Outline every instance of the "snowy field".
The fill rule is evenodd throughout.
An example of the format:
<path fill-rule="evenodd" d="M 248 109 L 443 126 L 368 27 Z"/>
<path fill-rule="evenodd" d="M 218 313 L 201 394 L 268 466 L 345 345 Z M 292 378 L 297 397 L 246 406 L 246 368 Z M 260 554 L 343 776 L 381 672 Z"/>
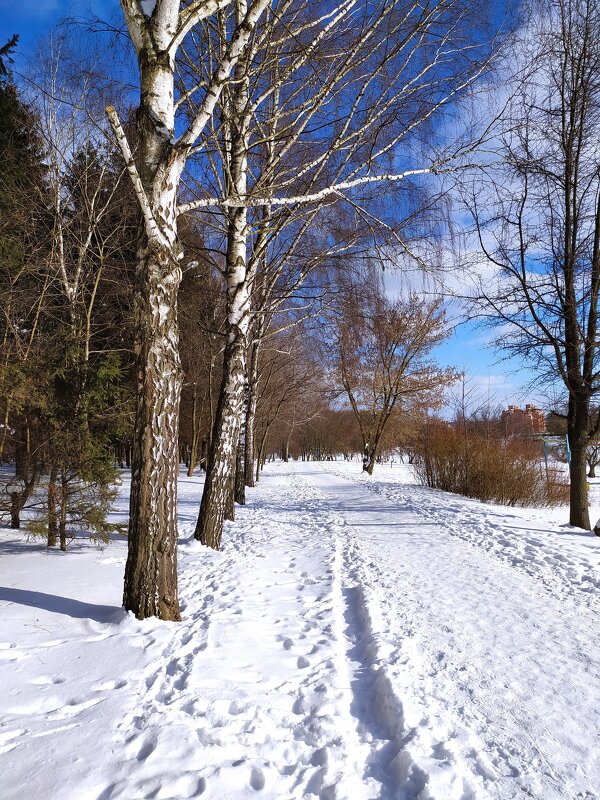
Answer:
<path fill-rule="evenodd" d="M 492 506 L 412 485 L 407 467 L 382 465 L 371 479 L 361 475 L 359 464 L 273 464 L 227 531 L 222 552 L 210 552 L 192 540 L 201 480 L 180 478 L 180 589 L 183 623 L 139 622 L 120 609 L 126 543 L 118 540 L 100 549 L 87 542 L 75 543 L 65 556 L 7 530 L 0 531 L 0 799 L 9 800 L 113 800 L 211 798 L 218 800 L 316 798 L 323 800 L 475 800 L 484 799 L 589 800 L 600 797 L 600 539 L 565 525 L 566 510 L 519 510 Z"/>

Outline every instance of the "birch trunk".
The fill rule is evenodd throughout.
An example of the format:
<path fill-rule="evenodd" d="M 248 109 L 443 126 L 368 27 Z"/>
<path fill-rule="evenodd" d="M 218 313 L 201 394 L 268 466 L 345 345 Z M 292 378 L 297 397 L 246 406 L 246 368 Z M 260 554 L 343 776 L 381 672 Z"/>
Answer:
<path fill-rule="evenodd" d="M 241 412 L 240 428 L 236 451 L 236 459 L 233 498 L 234 502 L 240 505 L 245 505 L 246 501 L 245 487 L 246 489 L 245 470 L 248 432 L 247 427 L 249 394 L 248 389 L 247 375 L 245 375 L 243 402 Z"/>
<path fill-rule="evenodd" d="M 258 360 L 260 344 L 257 340 L 252 347 L 248 375 L 248 392 L 245 423 L 245 443 L 244 462 L 245 484 L 251 488 L 255 486 L 254 466 L 255 448 L 255 428 L 258 397 Z"/>
<path fill-rule="evenodd" d="M 235 488 L 235 493 L 234 498 L 236 503 L 240 505 L 245 505 L 246 500 L 245 491 L 246 486 L 245 473 L 246 439 L 247 433 L 245 429 L 245 421 L 243 421 L 237 448 L 236 455 Z"/>
<path fill-rule="evenodd" d="M 220 547 L 225 517 L 232 519 L 234 515 L 233 498 L 235 483 L 236 455 L 242 420 L 246 374 L 246 352 L 250 318 L 250 289 L 251 281 L 247 261 L 247 238 L 248 234 L 247 211 L 245 207 L 232 207 L 228 212 L 226 267 L 227 292 L 226 325 L 228 340 L 224 355 L 223 378 L 209 454 L 206 477 L 199 516 L 194 537 L 215 550 Z M 248 179 L 248 134 L 246 116 L 248 96 L 248 79 L 243 57 L 236 67 L 231 100 L 223 104 L 224 130 L 230 139 L 228 143 L 230 166 L 229 193 L 236 197 L 246 196 Z M 236 12 L 239 25 L 247 13 L 246 0 L 238 0 Z"/>
<path fill-rule="evenodd" d="M 367 445 L 364 452 L 363 459 L 363 471 L 370 475 L 374 474 L 373 473 L 376 459 L 375 454 Z"/>
<path fill-rule="evenodd" d="M 231 212 L 228 234 L 227 265 L 227 319 L 228 343 L 224 352 L 223 377 L 211 439 L 207 467 L 207 472 L 195 537 L 207 546 L 218 549 L 220 545 L 225 517 L 233 520 L 233 497 L 236 463 L 236 455 L 244 403 L 244 388 L 246 376 L 246 343 L 249 326 L 249 284 L 246 266 L 246 247 L 247 213 L 243 207 Z M 245 151 L 238 166 L 243 172 L 245 182 Z"/>
<path fill-rule="evenodd" d="M 139 284 L 136 296 L 136 417 L 133 437 L 128 556 L 125 574 L 124 606 L 140 619 L 152 616 L 172 620 L 180 619 L 177 589 L 177 522 L 178 420 L 182 374 L 179 356 L 176 299 L 181 274 L 166 252 L 146 239 L 140 245 L 138 256 L 138 274 Z"/>
<path fill-rule="evenodd" d="M 134 316 L 136 336 L 136 411 L 132 450 L 132 474 L 128 546 L 123 603 L 139 619 L 155 616 L 167 620 L 180 620 L 177 584 L 177 520 L 178 426 L 182 373 L 178 349 L 177 294 L 182 274 L 177 262 L 176 196 L 181 167 L 174 157 L 171 142 L 174 136 L 174 51 L 167 46 L 176 32 L 178 3 L 164 9 L 164 20 L 151 30 L 149 21 L 142 26 L 129 12 L 130 30 L 140 26 L 137 50 L 141 89 L 140 106 L 138 110 L 139 148 L 139 176 L 123 135 L 114 124 L 136 190 L 144 220 L 137 249 Z"/>
<path fill-rule="evenodd" d="M 194 537 L 204 544 L 215 549 L 219 549 L 222 536 L 223 524 L 235 473 L 236 454 L 243 403 L 245 372 L 245 337 L 238 336 L 227 345 L 225 353 L 223 382 L 217 407 L 215 425 L 213 430 L 208 458 L 207 471 L 200 511 Z"/>

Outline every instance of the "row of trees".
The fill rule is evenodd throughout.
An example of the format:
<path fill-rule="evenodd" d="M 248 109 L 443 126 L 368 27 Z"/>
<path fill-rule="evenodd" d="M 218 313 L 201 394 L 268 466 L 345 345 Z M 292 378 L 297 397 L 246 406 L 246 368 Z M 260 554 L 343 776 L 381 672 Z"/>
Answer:
<path fill-rule="evenodd" d="M 131 305 L 138 216 L 137 200 L 100 118 L 84 100 L 90 89 L 86 84 L 76 105 L 72 104 L 79 73 L 72 70 L 66 41 L 55 38 L 43 62 L 49 82 L 34 104 L 26 105 L 8 79 L 2 85 L 5 130 L 2 137 L 3 267 L 2 320 L 2 453 L 15 463 L 15 474 L 3 483 L 13 527 L 19 527 L 22 508 L 33 503 L 42 512 L 30 527 L 47 533 L 49 545 L 66 547 L 68 523 L 105 535 L 110 531 L 106 519 L 115 477 L 114 462 L 132 464 L 134 362 L 131 345 L 134 323 Z M 244 446 L 237 449 L 236 500 L 244 502 L 244 486 L 253 484 L 270 448 L 311 457 L 331 452 L 335 436 L 325 435 L 326 422 L 334 426 L 335 413 L 326 409 L 348 391 L 372 469 L 385 427 L 401 395 L 406 398 L 425 392 L 423 358 L 443 333 L 443 318 L 437 303 L 427 306 L 411 296 L 406 303 L 390 302 L 373 267 L 363 275 L 350 263 L 342 274 L 319 251 L 310 259 L 313 275 L 320 269 L 319 284 L 291 292 L 283 255 L 273 255 L 272 274 L 263 266 L 250 339 L 246 343 Z M 183 371 L 183 400 L 178 449 L 191 474 L 198 462 L 207 467 L 219 404 L 229 332 L 221 261 L 206 248 L 207 226 L 188 218 L 179 228 L 179 241 L 200 259 L 186 262 L 177 306 L 182 325 L 179 348 Z M 372 432 L 363 426 L 367 418 L 361 410 L 370 391 L 373 395 L 369 416 L 382 415 Z M 336 249 L 346 250 L 355 234 L 342 241 L 341 227 Z M 385 362 L 371 370 L 369 362 L 385 351 Z M 306 323 L 321 308 L 317 326 Z M 343 450 L 354 452 L 353 433 Z M 405 361 L 396 363 L 400 351 Z"/>
<path fill-rule="evenodd" d="M 418 154 L 416 133 L 427 129 L 440 111 L 463 94 L 486 67 L 486 50 L 464 23 L 473 8 L 459 0 L 425 3 L 402 0 L 343 0 L 325 7 L 297 0 L 215 3 L 160 0 L 151 8 L 134 0 L 123 0 L 122 8 L 138 62 L 140 82 L 136 154 L 113 106 L 107 109 L 144 217 L 136 257 L 136 413 L 128 558 L 125 583 L 125 605 L 137 615 L 177 619 L 176 566 L 176 521 L 177 433 L 181 381 L 176 298 L 182 275 L 182 251 L 178 231 L 183 215 L 200 212 L 210 229 L 206 243 L 220 255 L 215 266 L 221 276 L 224 323 L 223 372 L 207 461 L 207 473 L 195 537 L 206 544 L 219 547 L 225 514 L 232 515 L 236 465 L 251 461 L 237 450 L 254 441 L 255 365 L 265 335 L 278 326 L 283 311 L 302 316 L 316 299 L 308 278 L 321 267 L 378 243 L 382 229 L 399 237 L 398 220 L 410 217 L 409 198 L 398 197 L 407 214 L 378 199 L 381 190 L 459 164 L 472 147 L 458 141 L 449 150 Z"/>
<path fill-rule="evenodd" d="M 448 334 L 441 305 L 412 295 L 393 300 L 371 267 L 404 257 L 426 267 L 444 230 L 436 197 L 440 173 L 458 175 L 479 235 L 479 249 L 499 274 L 468 295 L 482 312 L 511 325 L 502 342 L 560 374 L 569 393 L 568 425 L 572 451 L 571 522 L 589 527 L 585 489 L 585 442 L 591 431 L 590 401 L 596 391 L 596 268 L 600 249 L 594 152 L 596 2 L 554 0 L 549 10 L 527 9 L 543 26 L 525 41 L 519 86 L 494 132 L 495 160 L 479 170 L 472 194 L 463 188 L 484 135 L 452 136 L 449 112 L 489 75 L 492 7 L 455 0 L 344 0 L 322 5 L 302 0 L 194 0 L 121 1 L 124 18 L 137 63 L 140 93 L 133 114 L 128 93 L 109 81 L 107 120 L 83 102 L 90 92 L 80 72 L 64 96 L 60 53 L 42 69 L 49 85 L 39 94 L 36 114 L 23 106 L 11 116 L 28 115 L 5 140 L 29 153 L 30 167 L 18 155 L 6 171 L 3 222 L 3 325 L 4 435 L 24 425 L 20 440 L 42 452 L 35 469 L 48 475 L 48 523 L 67 506 L 56 499 L 71 474 L 79 487 L 104 474 L 114 442 L 133 467 L 124 604 L 139 617 L 178 619 L 176 499 L 180 457 L 207 470 L 195 536 L 210 547 L 220 547 L 224 519 L 233 517 L 276 435 L 284 456 L 311 419 L 323 418 L 327 400 L 348 406 L 357 422 L 366 470 L 371 472 L 387 430 L 403 414 L 436 404 L 455 374 L 428 362 L 430 351 Z M 2 101 L 19 103 L 15 89 L 4 81 Z M 26 495 L 37 480 L 30 474 L 14 493 Z M 322 452 L 320 443 L 306 441 L 306 452 Z M 318 338 L 307 321 L 318 319 Z"/>

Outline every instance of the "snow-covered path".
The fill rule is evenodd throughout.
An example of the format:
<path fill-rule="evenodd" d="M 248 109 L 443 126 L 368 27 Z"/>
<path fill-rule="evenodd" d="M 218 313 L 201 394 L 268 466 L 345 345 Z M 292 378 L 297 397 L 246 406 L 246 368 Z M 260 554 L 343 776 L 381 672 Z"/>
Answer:
<path fill-rule="evenodd" d="M 180 494 L 180 589 L 184 618 L 182 624 L 140 623 L 119 610 L 125 545 L 117 541 L 102 551 L 82 543 L 65 556 L 0 533 L 0 775 L 0 799 L 133 800 L 140 798 L 245 798 L 347 800 L 591 799 L 600 797 L 600 698 L 598 600 L 600 541 L 588 535 L 560 535 L 558 525 L 542 531 L 529 512 L 503 510 L 376 478 L 364 481 L 355 465 L 274 464 L 226 532 L 224 551 L 214 554 L 190 540 L 199 498 L 198 480 L 182 478 Z"/>
<path fill-rule="evenodd" d="M 510 559 L 510 541 L 481 548 L 466 530 L 463 537 L 451 536 L 427 508 L 419 509 L 415 496 L 433 494 L 421 489 L 406 487 L 402 500 L 390 501 L 377 483 L 361 480 L 353 483 L 308 465 L 308 479 L 322 497 L 321 505 L 337 521 L 344 546 L 348 585 L 356 584 L 360 607 L 376 617 L 368 625 L 376 640 L 376 659 L 397 703 L 391 753 L 399 749 L 401 766 L 413 763 L 413 787 L 406 796 L 418 791 L 418 775 L 435 797 L 533 797 L 545 800 L 598 797 L 600 782 L 600 637 L 597 596 L 568 583 L 569 571 L 564 572 L 563 585 L 555 586 L 537 579 L 533 563 L 521 563 L 516 546 Z M 457 497 L 445 516 L 457 525 L 470 504 Z M 550 548 L 536 552 L 530 547 L 530 561 L 540 560 L 543 566 L 557 557 Z M 568 541 L 557 541 L 568 563 Z M 504 532 L 490 528 L 487 533 L 503 540 Z M 480 527 L 487 509 L 480 504 Z M 597 540 L 584 537 L 598 552 Z M 400 771 L 399 781 L 409 783 Z"/>

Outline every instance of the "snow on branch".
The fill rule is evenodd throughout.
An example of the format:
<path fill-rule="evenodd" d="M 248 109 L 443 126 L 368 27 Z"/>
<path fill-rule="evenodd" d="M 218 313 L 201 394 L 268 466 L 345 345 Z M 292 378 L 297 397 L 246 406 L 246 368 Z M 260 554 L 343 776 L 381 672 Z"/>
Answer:
<path fill-rule="evenodd" d="M 325 187 L 320 190 L 311 193 L 279 198 L 275 197 L 263 198 L 240 197 L 232 198 L 204 198 L 180 205 L 178 209 L 178 214 L 186 213 L 198 208 L 215 206 L 222 207 L 236 207 L 283 206 L 314 203 L 323 200 L 332 195 L 341 195 L 345 191 L 364 185 L 382 182 L 394 182 L 420 175 L 435 174 L 439 171 L 434 166 L 425 168 L 408 170 L 401 173 L 372 176 L 365 176 Z"/>

